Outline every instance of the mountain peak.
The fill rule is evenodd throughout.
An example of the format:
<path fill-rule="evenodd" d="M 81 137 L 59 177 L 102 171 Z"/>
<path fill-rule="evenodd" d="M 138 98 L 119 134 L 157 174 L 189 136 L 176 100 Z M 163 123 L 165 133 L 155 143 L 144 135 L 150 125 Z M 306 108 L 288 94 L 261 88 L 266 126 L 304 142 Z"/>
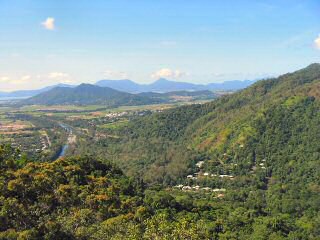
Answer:
<path fill-rule="evenodd" d="M 313 63 L 311 64 L 304 69 L 305 70 L 319 70 L 320 72 L 320 63 Z"/>
<path fill-rule="evenodd" d="M 165 78 L 159 78 L 159 79 L 154 82 L 154 83 L 159 82 L 172 82 L 172 81 Z"/>
<path fill-rule="evenodd" d="M 98 86 L 86 83 L 81 83 L 81 84 L 77 86 L 77 88 L 90 87 L 98 87 Z"/>
<path fill-rule="evenodd" d="M 320 67 L 320 63 L 313 63 L 308 66 L 307 65 L 307 69 L 309 67 Z"/>

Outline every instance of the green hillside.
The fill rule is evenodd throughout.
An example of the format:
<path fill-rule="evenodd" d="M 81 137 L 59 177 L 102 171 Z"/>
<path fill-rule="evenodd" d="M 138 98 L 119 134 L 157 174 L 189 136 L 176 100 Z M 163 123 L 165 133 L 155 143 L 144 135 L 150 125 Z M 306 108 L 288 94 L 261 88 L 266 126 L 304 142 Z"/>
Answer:
<path fill-rule="evenodd" d="M 224 171 L 214 168 L 220 166 L 216 166 L 217 159 L 226 158 L 222 156 L 228 155 L 228 162 L 249 161 L 248 169 L 261 160 L 270 157 L 276 162 L 275 155 L 281 161 L 292 160 L 299 162 L 306 158 L 310 161 L 319 159 L 319 156 L 309 156 L 318 152 L 317 136 L 319 138 L 319 103 L 320 65 L 314 64 L 305 69 L 273 79 L 261 81 L 242 91 L 219 99 L 208 104 L 187 106 L 171 110 L 143 118 L 131 123 L 129 127 L 125 129 L 127 138 L 122 139 L 126 146 L 123 151 L 127 151 L 125 155 L 129 160 L 123 164 L 135 165 L 135 162 L 148 161 L 149 166 L 165 167 L 176 159 L 158 160 L 164 157 L 164 152 L 168 151 L 176 145 L 185 153 L 190 151 L 201 157 L 207 159 L 206 164 L 207 168 L 213 171 Z M 186 166 L 196 160 L 189 156 L 183 161 L 177 160 Z M 149 148 L 154 149 L 150 155 L 145 153 Z M 144 168 L 144 172 L 148 173 L 148 168 L 140 164 Z M 120 154 L 120 161 L 125 157 Z M 134 160 L 135 152 L 139 152 Z M 135 144 L 141 146 L 136 149 Z M 171 167 L 166 173 L 170 173 Z M 132 144 L 132 148 L 128 147 Z"/>
<path fill-rule="evenodd" d="M 312 64 L 308 68 L 272 79 L 257 82 L 249 88 L 206 104 L 198 104 L 171 109 L 134 119 L 116 128 L 108 128 L 100 132 L 110 137 L 96 140 L 92 138 L 80 140 L 74 152 L 82 156 L 61 159 L 48 163 L 36 163 L 13 149 L 4 146 L 0 146 L 0 239 L 253 239 L 271 240 L 278 239 L 307 240 L 320 238 L 320 64 Z"/>
<path fill-rule="evenodd" d="M 258 82 L 252 86 L 240 92 L 219 99 L 207 104 L 186 106 L 142 118 L 132 122 L 119 133 L 123 138 L 117 141 L 114 146 L 119 151 L 118 160 L 130 171 L 135 168 L 132 172 L 151 176 L 151 178 L 157 178 L 159 170 L 161 177 L 157 181 L 172 182 L 172 176 L 174 181 L 190 172 L 193 164 L 200 159 L 207 159 L 205 166 L 209 170 L 216 172 L 228 171 L 222 162 L 237 163 L 243 162 L 242 173 L 246 174 L 255 165 L 265 158 L 270 163 L 275 164 L 280 161 L 284 164 L 288 161 L 295 165 L 307 158 L 310 164 L 319 159 L 319 150 L 316 139 L 320 136 L 319 128 L 320 64 L 313 64 L 305 69 L 273 79 Z M 178 164 L 181 175 L 176 173 L 177 166 L 171 164 Z M 244 171 L 244 166 L 248 171 Z"/>
<path fill-rule="evenodd" d="M 131 176 L 141 176 L 149 185 L 162 184 L 169 186 L 180 184 L 187 186 L 199 186 L 200 188 L 225 189 L 224 200 L 230 203 L 233 210 L 218 209 L 233 216 L 233 211 L 244 211 L 240 215 L 253 214 L 254 224 L 247 228 L 252 223 L 240 223 L 232 232 L 239 227 L 250 235 L 239 232 L 231 237 L 246 239 L 255 234 L 262 239 L 281 239 L 290 235 L 290 239 L 314 239 L 320 234 L 317 230 L 307 237 L 300 233 L 313 229 L 320 224 L 319 216 L 320 196 L 319 178 L 320 174 L 320 126 L 320 64 L 313 64 L 299 71 L 281 76 L 278 78 L 260 81 L 248 88 L 232 95 L 223 97 L 207 104 L 186 106 L 151 115 L 131 122 L 129 125 L 114 133 L 121 137 L 113 141 L 101 142 L 102 148 L 94 148 L 97 154 L 112 152 L 112 158 Z M 200 169 L 195 164 L 200 161 L 204 161 Z M 296 230 L 301 223 L 304 229 Z M 272 231 L 271 224 L 277 225 Z M 271 233 L 275 234 L 272 238 L 268 238 Z M 192 179 L 186 176 L 192 174 Z"/>

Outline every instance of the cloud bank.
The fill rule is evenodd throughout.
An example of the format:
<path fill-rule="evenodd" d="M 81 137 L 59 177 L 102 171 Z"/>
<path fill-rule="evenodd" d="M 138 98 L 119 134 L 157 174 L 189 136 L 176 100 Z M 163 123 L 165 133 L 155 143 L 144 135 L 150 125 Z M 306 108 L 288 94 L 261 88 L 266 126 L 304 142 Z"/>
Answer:
<path fill-rule="evenodd" d="M 55 28 L 55 19 L 51 17 L 48 17 L 45 21 L 40 24 L 46 29 L 49 30 L 54 30 Z"/>
<path fill-rule="evenodd" d="M 161 69 L 152 74 L 151 77 L 156 79 L 159 78 L 169 78 L 176 79 L 186 75 L 186 73 L 179 70 L 172 70 L 168 68 L 164 68 L 162 69 Z"/>
<path fill-rule="evenodd" d="M 318 38 L 315 39 L 314 42 L 316 48 L 320 50 L 320 36 L 319 34 Z"/>

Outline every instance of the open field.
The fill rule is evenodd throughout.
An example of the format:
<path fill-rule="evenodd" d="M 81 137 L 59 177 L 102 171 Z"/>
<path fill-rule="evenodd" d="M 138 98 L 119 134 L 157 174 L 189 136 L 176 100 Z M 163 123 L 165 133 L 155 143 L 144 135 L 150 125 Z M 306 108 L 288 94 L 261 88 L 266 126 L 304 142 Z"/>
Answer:
<path fill-rule="evenodd" d="M 42 159 L 49 160 L 58 155 L 62 148 L 66 148 L 64 154 L 72 153 L 77 148 L 81 148 L 81 144 L 93 139 L 96 141 L 103 139 L 117 139 L 122 138 L 114 132 L 124 127 L 133 119 L 142 117 L 156 112 L 160 112 L 186 104 L 192 104 L 188 101 L 171 104 L 158 104 L 138 106 L 123 106 L 115 108 L 107 108 L 102 105 L 83 106 L 65 105 L 48 106 L 38 105 L 27 106 L 5 105 L 0 105 L 0 143 L 8 143 L 17 147 L 29 155 L 38 159 Z M 207 101 L 196 101 L 192 103 L 203 103 Z M 61 127 L 67 125 L 68 129 Z"/>
<path fill-rule="evenodd" d="M 120 120 L 122 121 L 118 121 L 113 123 L 104 124 L 99 126 L 99 128 L 104 129 L 115 129 L 126 126 L 127 125 L 129 121 L 127 120 Z"/>

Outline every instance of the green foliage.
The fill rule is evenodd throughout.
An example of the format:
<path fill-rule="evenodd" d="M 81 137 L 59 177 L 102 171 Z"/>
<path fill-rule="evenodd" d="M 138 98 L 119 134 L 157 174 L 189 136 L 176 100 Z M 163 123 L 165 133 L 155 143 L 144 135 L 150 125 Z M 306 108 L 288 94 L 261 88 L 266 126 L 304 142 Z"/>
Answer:
<path fill-rule="evenodd" d="M 258 82 L 251 87 L 230 96 L 223 97 L 211 103 L 181 107 L 135 119 L 122 126 L 104 131 L 106 135 L 119 136 L 96 140 L 92 137 L 83 138 L 76 149 L 83 157 L 62 158 L 52 162 L 39 163 L 20 156 L 20 152 L 6 146 L 0 146 L 0 239 L 263 239 L 297 239 L 301 240 L 320 239 L 320 190 L 319 173 L 320 147 L 319 143 L 320 129 L 320 104 L 319 100 L 320 66 L 315 64 L 303 70 L 274 79 Z M 221 193 L 203 190 L 183 191 L 172 186 L 178 183 L 203 187 L 226 189 Z M 232 178 L 204 176 L 204 172 L 218 174 L 231 174 Z M 199 171 L 198 179 L 186 179 L 186 175 Z M 194 164 L 199 161 L 205 161 L 200 170 Z M 134 180 L 125 176 L 115 163 L 128 175 L 135 176 Z M 83 152 L 90 153 L 96 157 L 88 157 Z"/>

